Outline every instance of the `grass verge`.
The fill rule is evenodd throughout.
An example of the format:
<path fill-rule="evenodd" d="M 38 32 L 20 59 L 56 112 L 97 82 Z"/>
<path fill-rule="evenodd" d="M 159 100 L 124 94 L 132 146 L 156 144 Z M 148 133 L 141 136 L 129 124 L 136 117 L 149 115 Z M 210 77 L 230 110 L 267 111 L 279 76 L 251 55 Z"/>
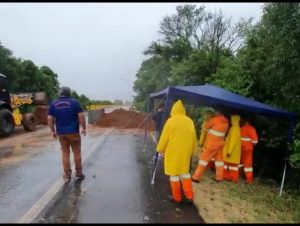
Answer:
<path fill-rule="evenodd" d="M 207 169 L 204 176 L 199 184 L 192 183 L 195 194 L 195 198 L 194 202 L 198 209 L 200 215 L 202 216 L 206 223 L 300 223 L 300 195 L 289 191 L 284 191 L 281 197 L 279 197 L 279 187 L 271 184 L 255 179 L 253 184 L 249 185 L 242 179 L 236 184 L 232 182 L 226 181 L 222 183 L 218 183 L 213 180 L 215 172 L 209 169 Z"/>

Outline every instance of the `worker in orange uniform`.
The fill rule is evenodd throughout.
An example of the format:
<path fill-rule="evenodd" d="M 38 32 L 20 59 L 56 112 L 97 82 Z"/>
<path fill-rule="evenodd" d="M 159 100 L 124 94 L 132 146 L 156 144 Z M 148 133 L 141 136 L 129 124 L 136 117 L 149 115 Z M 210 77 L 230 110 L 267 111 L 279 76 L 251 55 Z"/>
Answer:
<path fill-rule="evenodd" d="M 159 143 L 157 145 L 157 151 L 163 154 L 164 158 L 164 171 L 166 175 L 170 176 L 170 182 L 172 194 L 173 195 L 168 197 L 170 201 L 177 204 L 182 202 L 181 186 L 180 181 L 182 182 L 182 185 L 185 196 L 187 199 L 188 203 L 193 204 L 193 194 L 191 177 L 190 172 L 190 164 L 192 156 L 197 150 L 197 140 L 195 128 L 194 123 L 190 118 L 186 116 L 185 109 L 180 99 L 173 106 L 171 112 L 171 116 L 166 122 L 163 127 L 162 133 L 160 137 Z"/>
<path fill-rule="evenodd" d="M 203 113 L 203 122 L 202 122 L 200 135 L 199 144 L 200 154 L 203 150 L 203 149 L 207 135 L 207 131 L 205 127 L 209 120 L 213 117 L 214 111 L 215 110 L 210 109 L 206 109 Z M 214 167 L 214 159 L 213 159 L 208 163 L 207 168 L 213 169 Z M 200 155 L 199 153 L 199 157 L 200 159 Z"/>
<path fill-rule="evenodd" d="M 220 112 L 216 111 L 211 119 L 206 123 L 205 128 L 207 131 L 207 135 L 204 147 L 202 152 L 200 155 L 200 159 L 196 170 L 192 177 L 193 182 L 198 183 L 203 175 L 209 161 L 213 158 L 215 159 L 216 175 L 215 181 L 223 181 L 224 162 L 223 161 L 223 148 L 225 143 L 224 139 L 228 128 L 228 121 L 226 117 Z"/>
<path fill-rule="evenodd" d="M 224 179 L 226 180 L 230 180 L 236 183 L 238 183 L 239 177 L 239 166 L 241 159 L 241 141 L 240 120 L 240 116 L 238 115 L 232 115 L 231 118 L 231 126 L 225 140 L 225 144 L 223 149 L 224 169 Z"/>
<path fill-rule="evenodd" d="M 246 183 L 251 184 L 253 181 L 253 176 L 254 178 L 253 171 L 253 153 L 254 147 L 258 142 L 258 138 L 256 130 L 249 122 L 246 118 L 242 118 L 241 123 L 241 143 L 242 150 L 241 163 L 242 163 L 244 167 L 244 171 L 246 179 Z"/>

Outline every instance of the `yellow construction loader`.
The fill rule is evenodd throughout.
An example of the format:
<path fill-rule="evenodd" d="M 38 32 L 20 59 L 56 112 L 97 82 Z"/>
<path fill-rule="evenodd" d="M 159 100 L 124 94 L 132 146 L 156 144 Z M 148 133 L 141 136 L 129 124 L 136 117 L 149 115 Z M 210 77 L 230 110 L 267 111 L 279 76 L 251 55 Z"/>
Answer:
<path fill-rule="evenodd" d="M 9 136 L 14 130 L 15 126 L 19 126 L 22 125 L 26 131 L 33 131 L 36 129 L 37 121 L 35 115 L 32 113 L 21 114 L 20 107 L 26 105 L 47 105 L 48 102 L 46 93 L 44 92 L 28 93 L 10 94 L 7 88 L 7 84 L 6 77 L 0 73 L 0 137 Z"/>

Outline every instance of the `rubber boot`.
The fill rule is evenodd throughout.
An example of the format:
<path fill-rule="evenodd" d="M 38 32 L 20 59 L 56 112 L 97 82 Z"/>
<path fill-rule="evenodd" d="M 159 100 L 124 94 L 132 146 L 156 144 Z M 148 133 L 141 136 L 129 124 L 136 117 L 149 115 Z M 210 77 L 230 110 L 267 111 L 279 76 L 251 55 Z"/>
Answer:
<path fill-rule="evenodd" d="M 202 165 L 198 165 L 196 170 L 192 176 L 192 177 L 193 182 L 199 183 L 199 182 L 203 175 L 206 167 Z"/>
<path fill-rule="evenodd" d="M 181 202 L 182 200 L 181 192 L 180 181 L 170 181 L 172 193 L 173 200 L 176 202 Z"/>
<path fill-rule="evenodd" d="M 216 166 L 216 179 L 215 177 L 216 181 L 222 182 L 224 179 L 224 166 L 223 165 L 221 166 Z"/>
<path fill-rule="evenodd" d="M 226 165 L 224 165 L 224 170 L 223 174 L 224 176 L 224 180 L 228 180 L 227 181 L 231 180 L 231 179 L 228 166 Z"/>
<path fill-rule="evenodd" d="M 253 182 L 253 172 L 245 172 L 246 179 L 246 183 L 248 184 L 252 184 Z"/>
<path fill-rule="evenodd" d="M 185 196 L 188 200 L 192 200 L 194 195 L 193 192 L 192 186 L 192 182 L 191 178 L 187 178 L 189 179 L 182 179 L 182 185 Z"/>

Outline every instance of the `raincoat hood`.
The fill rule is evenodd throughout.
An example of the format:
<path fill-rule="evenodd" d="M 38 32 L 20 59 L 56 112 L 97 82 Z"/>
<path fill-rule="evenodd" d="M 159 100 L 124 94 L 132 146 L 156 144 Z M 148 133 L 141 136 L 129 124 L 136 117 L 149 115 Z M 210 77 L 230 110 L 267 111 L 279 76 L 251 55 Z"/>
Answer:
<path fill-rule="evenodd" d="M 178 100 L 178 101 L 174 103 L 171 111 L 171 117 L 177 115 L 186 115 L 185 109 L 181 100 Z"/>
<path fill-rule="evenodd" d="M 231 117 L 231 121 L 232 125 L 237 126 L 239 126 L 240 118 L 240 116 L 238 115 L 232 115 Z"/>

